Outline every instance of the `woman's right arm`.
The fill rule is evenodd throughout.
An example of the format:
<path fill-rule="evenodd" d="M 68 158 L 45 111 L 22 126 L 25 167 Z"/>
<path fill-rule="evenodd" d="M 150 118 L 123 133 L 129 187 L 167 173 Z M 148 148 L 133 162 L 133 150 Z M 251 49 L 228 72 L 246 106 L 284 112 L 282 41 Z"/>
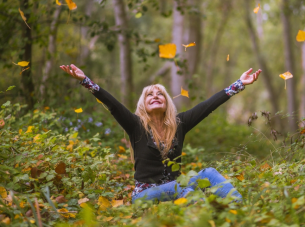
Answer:
<path fill-rule="evenodd" d="M 132 113 L 122 104 L 110 94 L 106 91 L 93 82 L 78 68 L 75 65 L 71 64 L 71 71 L 69 66 L 60 66 L 60 68 L 69 74 L 73 77 L 79 80 L 80 80 L 80 84 L 87 88 L 94 96 L 104 104 L 105 104 L 111 113 L 118 122 L 129 135 L 133 132 L 135 127 L 138 123 L 138 120 L 136 115 Z"/>

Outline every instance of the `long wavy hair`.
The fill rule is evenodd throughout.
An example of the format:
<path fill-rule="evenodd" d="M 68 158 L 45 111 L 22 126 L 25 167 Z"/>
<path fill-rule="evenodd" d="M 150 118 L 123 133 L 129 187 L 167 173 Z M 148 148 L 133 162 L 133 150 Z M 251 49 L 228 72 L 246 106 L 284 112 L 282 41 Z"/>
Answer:
<path fill-rule="evenodd" d="M 151 85 L 144 88 L 140 97 L 137 104 L 137 108 L 135 112 L 136 115 L 139 116 L 142 125 L 147 133 L 149 134 L 151 129 L 151 131 L 157 146 L 160 151 L 162 150 L 161 154 L 163 159 L 166 159 L 177 129 L 177 118 L 176 120 L 177 111 L 172 99 L 166 90 L 164 86 L 159 84 L 154 84 L 156 85 Z M 162 138 L 158 133 L 155 126 L 146 110 L 145 105 L 145 101 L 147 94 L 151 92 L 156 87 L 164 96 L 166 100 L 166 110 L 164 114 L 164 118 L 165 134 Z M 131 159 L 134 164 L 134 153 L 131 145 L 130 147 L 131 155 Z M 162 149 L 161 147 L 161 143 L 162 141 Z"/>

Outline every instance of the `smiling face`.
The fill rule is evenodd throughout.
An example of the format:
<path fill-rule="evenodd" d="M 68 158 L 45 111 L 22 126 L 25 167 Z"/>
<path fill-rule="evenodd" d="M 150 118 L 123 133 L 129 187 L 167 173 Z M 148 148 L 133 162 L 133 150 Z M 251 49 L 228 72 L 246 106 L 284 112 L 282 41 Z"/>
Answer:
<path fill-rule="evenodd" d="M 165 97 L 161 91 L 156 87 L 152 87 L 154 88 L 147 92 L 145 99 L 145 108 L 147 113 L 150 114 L 165 113 L 167 106 L 167 102 Z"/>

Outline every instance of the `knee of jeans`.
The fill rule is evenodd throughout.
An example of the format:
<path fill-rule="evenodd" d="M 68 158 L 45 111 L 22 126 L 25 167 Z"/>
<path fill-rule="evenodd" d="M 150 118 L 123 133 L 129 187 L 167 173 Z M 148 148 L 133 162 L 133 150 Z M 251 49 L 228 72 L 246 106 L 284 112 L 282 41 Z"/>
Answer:
<path fill-rule="evenodd" d="M 209 167 L 204 170 L 204 171 L 206 174 L 213 173 L 218 173 L 218 172 L 215 168 L 211 167 Z"/>

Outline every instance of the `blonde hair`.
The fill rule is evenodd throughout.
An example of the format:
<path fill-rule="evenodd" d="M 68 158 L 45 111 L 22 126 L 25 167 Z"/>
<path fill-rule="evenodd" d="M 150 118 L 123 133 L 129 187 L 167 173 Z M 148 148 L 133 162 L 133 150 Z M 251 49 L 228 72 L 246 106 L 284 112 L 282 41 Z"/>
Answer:
<path fill-rule="evenodd" d="M 152 134 L 159 150 L 161 150 L 161 145 L 160 141 L 162 141 L 164 148 L 161 154 L 163 159 L 166 159 L 177 129 L 177 118 L 176 120 L 177 111 L 173 101 L 163 85 L 155 84 L 156 85 L 151 85 L 144 88 L 140 97 L 137 104 L 137 108 L 135 112 L 136 115 L 139 116 L 142 125 L 147 133 L 150 133 L 148 129 L 151 129 Z M 156 128 L 146 110 L 145 105 L 145 99 L 150 92 L 156 87 L 165 97 L 167 106 L 165 111 L 164 118 L 165 134 L 163 138 L 157 132 Z M 130 143 L 130 147 L 131 159 L 134 164 L 134 153 L 132 147 Z"/>

